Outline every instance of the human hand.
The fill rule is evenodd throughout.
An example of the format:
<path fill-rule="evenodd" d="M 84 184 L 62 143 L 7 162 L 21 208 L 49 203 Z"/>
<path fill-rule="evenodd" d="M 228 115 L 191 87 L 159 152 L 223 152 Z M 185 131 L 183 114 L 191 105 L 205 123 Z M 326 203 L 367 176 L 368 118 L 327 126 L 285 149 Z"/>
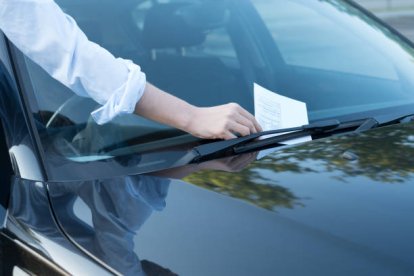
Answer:
<path fill-rule="evenodd" d="M 244 136 L 261 131 L 262 129 L 252 114 L 251 114 L 239 105 L 235 103 L 211 107 L 196 107 L 172 95 L 167 93 L 148 83 L 145 92 L 139 101 L 136 106 L 135 113 L 146 118 L 180 129 L 200 138 L 209 139 L 227 139 L 237 138 L 236 133 Z"/>
<path fill-rule="evenodd" d="M 252 114 L 251 114 L 236 103 L 228 103 L 230 104 L 204 108 L 198 107 L 194 107 L 191 113 L 191 117 L 187 126 L 184 130 L 197 137 L 207 139 L 223 139 L 227 140 L 237 138 L 236 134 L 239 134 L 243 136 L 262 131 L 261 127 Z"/>

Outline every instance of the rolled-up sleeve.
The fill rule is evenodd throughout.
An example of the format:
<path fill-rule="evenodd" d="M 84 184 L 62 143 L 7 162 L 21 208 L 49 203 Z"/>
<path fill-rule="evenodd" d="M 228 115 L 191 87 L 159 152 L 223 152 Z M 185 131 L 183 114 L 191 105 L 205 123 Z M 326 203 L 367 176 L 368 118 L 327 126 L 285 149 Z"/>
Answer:
<path fill-rule="evenodd" d="M 90 41 L 80 29 L 73 18 L 63 12 L 53 0 L 0 0 L 0 28 L 11 41 L 29 58 L 39 65 L 54 78 L 62 83 L 78 95 L 91 98 L 103 106 L 91 113 L 97 124 L 104 124 L 120 114 L 131 113 L 135 110 L 135 106 L 144 93 L 146 84 L 146 77 L 139 66 L 130 61 L 115 57 L 109 52 L 97 44 Z"/>

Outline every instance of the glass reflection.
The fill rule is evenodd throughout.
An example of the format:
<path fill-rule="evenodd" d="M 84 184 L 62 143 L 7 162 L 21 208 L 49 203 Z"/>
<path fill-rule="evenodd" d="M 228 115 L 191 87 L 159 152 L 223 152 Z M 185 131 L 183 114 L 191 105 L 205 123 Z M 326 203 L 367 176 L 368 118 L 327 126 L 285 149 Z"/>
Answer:
<path fill-rule="evenodd" d="M 307 103 L 310 119 L 314 120 L 351 114 L 357 112 L 400 106 L 414 102 L 411 91 L 414 86 L 413 69 L 414 52 L 410 44 L 347 1 L 333 0 L 308 1 L 298 0 L 254 0 L 210 1 L 181 0 L 105 1 L 96 6 L 95 1 L 84 1 L 80 3 L 64 0 L 58 0 L 58 4 L 76 20 L 87 36 L 110 51 L 115 55 L 133 60 L 142 67 L 151 82 L 163 89 L 198 106 L 211 106 L 235 101 L 253 113 L 252 85 L 256 82 L 271 90 Z M 40 111 L 37 116 L 43 144 L 45 148 L 58 138 L 62 138 L 61 154 L 72 161 L 84 162 L 108 157 L 143 152 L 149 148 L 162 148 L 166 142 L 177 143 L 183 133 L 136 116 L 124 116 L 112 121 L 112 130 L 107 126 L 96 126 L 97 132 L 112 133 L 98 140 L 90 133 L 89 115 L 96 105 L 90 100 L 74 97 L 72 92 L 52 79 L 36 65 L 26 59 L 27 70 L 34 89 L 34 96 Z M 95 144 L 86 151 L 82 145 L 89 143 Z"/>
<path fill-rule="evenodd" d="M 256 158 L 256 153 L 244 155 L 192 165 L 161 172 L 156 176 L 143 175 L 122 177 L 104 180 L 87 181 L 83 182 L 53 183 L 49 185 L 50 193 L 55 212 L 66 233 L 85 249 L 124 275 L 177 275 L 169 269 L 148 260 L 140 260 L 134 251 L 135 246 L 134 241 L 141 228 L 155 211 L 159 212 L 164 210 L 171 180 L 178 179 L 200 170 L 218 170 L 230 172 L 236 172 L 242 170 Z"/>
<path fill-rule="evenodd" d="M 166 178 L 143 176 L 136 176 L 108 180 L 71 183 L 55 183 L 51 184 L 50 194 L 54 205 L 57 217 L 65 232 L 78 244 L 108 265 L 123 275 L 177 275 L 168 269 L 148 260 L 140 260 L 134 252 L 134 238 L 138 231 L 151 215 L 153 211 L 162 211 L 165 207 L 165 201 L 168 191 L 170 180 Z M 9 207 L 9 216 L 13 221 L 17 225 L 39 243 L 45 238 L 50 241 L 66 248 L 74 253 L 78 252 L 59 231 L 50 215 L 49 202 L 43 184 L 20 179 L 16 179 L 13 188 L 12 201 Z M 67 258 L 72 258 L 69 254 Z"/>
<path fill-rule="evenodd" d="M 141 261 L 134 251 L 134 237 L 143 225 L 147 221 L 154 211 L 161 211 L 165 208 L 170 179 L 147 176 L 134 176 L 129 177 L 97 181 L 51 184 L 51 195 L 54 206 L 58 206 L 57 214 L 66 232 L 81 246 L 124 275 L 176 275 L 168 269 L 147 260 Z"/>
<path fill-rule="evenodd" d="M 291 208 L 303 206 L 302 199 L 297 197 L 292 190 L 288 189 L 293 183 L 284 183 L 287 174 L 302 176 L 296 180 L 307 184 L 307 175 L 318 174 L 323 178 L 327 178 L 326 184 L 339 182 L 354 183 L 357 177 L 366 177 L 374 183 L 395 184 L 406 183 L 413 178 L 414 170 L 412 163 L 414 152 L 413 139 L 414 124 L 410 123 L 396 126 L 385 127 L 356 135 L 350 134 L 315 141 L 301 145 L 282 149 L 275 149 L 274 153 L 253 163 L 245 169 L 236 174 L 232 173 L 212 171 L 201 171 L 190 175 L 185 178 L 187 182 L 250 202 L 260 207 L 274 211 L 280 208 Z"/>

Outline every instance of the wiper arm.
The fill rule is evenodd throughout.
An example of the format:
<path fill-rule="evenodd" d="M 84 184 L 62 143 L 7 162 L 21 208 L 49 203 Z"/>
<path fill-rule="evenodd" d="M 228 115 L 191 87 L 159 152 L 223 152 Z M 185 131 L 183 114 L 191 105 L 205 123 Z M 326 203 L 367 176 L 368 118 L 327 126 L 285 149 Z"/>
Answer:
<path fill-rule="evenodd" d="M 341 124 L 338 120 L 334 119 L 335 120 L 325 120 L 297 127 L 280 129 L 260 132 L 230 140 L 220 141 L 202 145 L 196 147 L 191 150 L 195 156 L 194 161 L 207 156 L 231 149 L 249 142 L 263 136 L 286 133 L 299 135 L 303 136 L 321 133 L 337 128 Z M 281 135 L 284 141 L 289 140 L 294 138 L 286 138 L 285 135 Z"/>
<path fill-rule="evenodd" d="M 414 121 L 414 115 L 410 114 L 401 115 L 399 114 L 384 114 L 386 115 L 381 115 L 374 117 L 369 118 L 364 121 L 355 131 L 356 132 L 361 132 L 369 130 L 375 128 L 379 126 L 388 125 L 396 123 L 406 123 Z"/>
<path fill-rule="evenodd" d="M 286 134 L 262 140 L 257 141 L 253 141 L 249 143 L 237 145 L 233 148 L 234 153 L 238 154 L 260 148 L 266 147 L 287 141 L 293 139 L 303 137 L 309 135 L 322 134 L 328 132 L 337 132 L 349 129 L 354 129 L 353 132 L 356 133 L 360 133 L 377 127 L 382 126 L 398 123 L 405 123 L 409 122 L 414 121 L 414 116 L 410 114 L 411 115 L 403 115 L 396 113 L 398 114 L 390 114 L 380 115 L 363 119 L 352 121 L 348 121 L 339 123 L 335 128 L 331 129 L 313 129 L 312 127 L 313 123 L 307 126 L 306 125 L 304 130 Z M 321 121 L 320 124 L 328 123 L 328 121 Z"/>
<path fill-rule="evenodd" d="M 369 118 L 365 120 L 354 132 L 358 133 L 369 130 L 375 128 L 380 124 L 377 119 L 373 118 Z"/>
<path fill-rule="evenodd" d="M 198 146 L 192 149 L 190 153 L 186 156 L 186 160 L 190 159 L 192 163 L 205 157 L 232 149 L 234 153 L 240 153 L 281 143 L 290 140 L 310 135 L 314 135 L 337 132 L 349 129 L 353 129 L 357 133 L 369 130 L 377 127 L 381 125 L 387 125 L 395 122 L 400 123 L 406 122 L 414 120 L 412 114 L 406 115 L 398 114 L 393 114 L 379 115 L 379 116 L 350 121 L 342 122 L 336 119 L 322 120 L 310 124 L 297 127 L 265 131 L 234 139 L 210 143 Z M 253 141 L 263 136 L 273 135 L 276 134 L 280 134 L 280 135 L 257 141 Z"/>

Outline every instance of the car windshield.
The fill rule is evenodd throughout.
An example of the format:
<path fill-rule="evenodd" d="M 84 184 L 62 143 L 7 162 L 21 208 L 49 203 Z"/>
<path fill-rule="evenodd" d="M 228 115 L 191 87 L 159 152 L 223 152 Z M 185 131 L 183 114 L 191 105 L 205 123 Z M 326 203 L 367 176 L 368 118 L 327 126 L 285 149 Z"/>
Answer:
<path fill-rule="evenodd" d="M 366 13 L 346 1 L 336 0 L 127 0 L 123 1 L 107 0 L 57 0 L 58 4 L 75 19 L 88 38 L 104 47 L 116 56 L 129 59 L 140 65 L 149 82 L 197 106 L 210 106 L 236 102 L 254 114 L 253 84 L 257 83 L 280 94 L 307 103 L 310 121 L 414 104 L 414 51 L 409 43 Z M 33 88 L 31 103 L 42 142 L 46 152 L 52 152 L 74 162 L 87 162 L 136 154 L 168 148 L 176 150 L 193 142 L 197 143 L 197 139 L 180 131 L 135 115 L 124 115 L 103 126 L 97 126 L 89 115 L 99 105 L 90 99 L 80 97 L 48 76 L 44 71 L 28 59 L 24 59 L 26 73 Z"/>

